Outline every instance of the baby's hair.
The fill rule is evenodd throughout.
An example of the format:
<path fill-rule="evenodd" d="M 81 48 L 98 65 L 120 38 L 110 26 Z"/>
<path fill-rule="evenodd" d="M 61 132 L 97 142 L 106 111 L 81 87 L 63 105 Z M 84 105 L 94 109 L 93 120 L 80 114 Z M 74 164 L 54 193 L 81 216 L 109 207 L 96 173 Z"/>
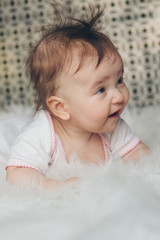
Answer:
<path fill-rule="evenodd" d="M 81 19 L 72 18 L 64 19 L 62 13 L 58 10 L 59 21 L 58 25 L 54 24 L 49 25 L 43 28 L 42 36 L 38 43 L 32 48 L 27 60 L 26 65 L 27 74 L 34 85 L 37 92 L 37 102 L 36 111 L 41 107 L 48 110 L 46 102 L 47 98 L 55 94 L 58 87 L 58 78 L 66 65 L 67 64 L 71 63 L 72 57 L 75 49 L 78 50 L 79 54 L 80 61 L 79 66 L 76 72 L 79 70 L 84 62 L 84 58 L 91 56 L 97 54 L 97 67 L 105 55 L 110 52 L 118 52 L 114 45 L 111 41 L 106 35 L 102 33 L 98 27 L 98 23 L 102 16 L 104 11 L 97 7 L 90 6 L 86 11 L 87 12 L 87 16 Z M 57 10 L 57 5 L 51 4 L 53 8 Z"/>

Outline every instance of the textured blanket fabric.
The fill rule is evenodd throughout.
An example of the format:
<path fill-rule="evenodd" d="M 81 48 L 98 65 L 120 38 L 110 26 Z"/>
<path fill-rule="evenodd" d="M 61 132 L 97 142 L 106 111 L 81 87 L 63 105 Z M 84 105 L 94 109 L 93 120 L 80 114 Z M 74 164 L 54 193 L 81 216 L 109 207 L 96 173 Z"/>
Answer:
<path fill-rule="evenodd" d="M 53 191 L 49 192 L 39 189 L 25 189 L 21 187 L 17 188 L 6 183 L 4 166 L 8 157 L 10 146 L 19 132 L 20 128 L 28 122 L 31 116 L 31 111 L 27 109 L 15 108 L 9 113 L 1 113 L 0 124 L 0 227 L 0 238 L 4 240 L 54 240 L 113 240 L 160 240 L 160 106 L 156 107 L 149 107 L 143 110 L 139 114 L 134 110 L 125 112 L 124 116 L 130 126 L 152 150 L 152 154 L 141 159 L 139 163 L 135 165 L 131 163 L 125 164 L 119 159 L 115 159 L 111 162 L 105 165 L 86 165 L 82 164 L 75 158 L 71 164 L 66 168 L 61 168 L 56 172 L 48 172 L 49 177 L 66 178 L 69 176 L 77 176 L 82 180 L 73 185 L 69 184 L 61 186 Z"/>

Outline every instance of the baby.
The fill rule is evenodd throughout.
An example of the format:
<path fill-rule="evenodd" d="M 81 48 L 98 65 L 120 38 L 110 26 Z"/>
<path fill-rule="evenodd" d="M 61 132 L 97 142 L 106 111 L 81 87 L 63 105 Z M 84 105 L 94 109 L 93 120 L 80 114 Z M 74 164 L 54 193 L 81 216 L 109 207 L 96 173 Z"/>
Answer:
<path fill-rule="evenodd" d="M 148 148 L 140 141 L 139 137 L 135 136 L 124 121 L 120 116 L 128 102 L 129 98 L 129 93 L 123 78 L 124 68 L 122 59 L 115 46 L 107 36 L 98 30 L 97 23 L 101 18 L 103 11 L 91 9 L 91 16 L 87 20 L 79 19 L 71 19 L 64 23 L 57 26 L 50 26 L 43 34 L 42 38 L 30 53 L 27 63 L 27 70 L 31 80 L 34 84 L 36 89 L 38 98 L 36 112 L 32 122 L 26 127 L 22 131 L 12 147 L 10 157 L 6 166 L 7 172 L 7 180 L 11 183 L 20 184 L 32 184 L 33 182 L 48 189 L 54 188 L 60 182 L 55 179 L 48 179 L 46 176 L 47 171 L 51 166 L 56 169 L 59 164 L 64 162 L 69 164 L 71 155 L 74 151 L 79 158 L 88 163 L 105 163 L 111 159 L 120 157 L 126 161 L 139 159 L 140 155 L 148 151 Z M 69 178 L 66 182 L 76 181 L 76 175 L 75 178 Z"/>

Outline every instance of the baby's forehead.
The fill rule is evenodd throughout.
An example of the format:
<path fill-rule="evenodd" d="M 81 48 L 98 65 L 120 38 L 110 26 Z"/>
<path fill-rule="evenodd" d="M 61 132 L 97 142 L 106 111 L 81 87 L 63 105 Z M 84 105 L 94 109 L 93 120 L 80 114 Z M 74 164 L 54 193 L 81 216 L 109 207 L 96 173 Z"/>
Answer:
<path fill-rule="evenodd" d="M 76 74 L 79 70 L 83 68 L 84 65 L 88 65 L 86 66 L 91 67 L 94 69 L 98 67 L 102 60 L 107 60 L 105 61 L 114 62 L 117 58 L 121 57 L 120 56 L 117 50 L 109 49 L 107 47 L 103 49 L 103 55 L 102 59 L 100 59 L 99 52 L 91 45 L 87 43 L 84 44 L 86 45 L 80 46 L 73 46 L 66 54 L 66 58 L 64 66 L 64 72 L 65 72 L 72 76 L 72 75 Z"/>
<path fill-rule="evenodd" d="M 123 69 L 123 63 L 121 57 L 118 52 L 119 51 L 104 51 L 104 55 L 103 58 L 99 64 L 98 63 L 98 56 L 99 58 L 97 51 L 93 48 L 89 49 L 92 51 L 82 52 L 78 50 L 80 49 L 74 48 L 73 47 L 72 51 L 69 51 L 66 57 L 64 66 L 59 79 L 59 84 L 58 88 L 61 93 L 66 89 L 69 89 L 65 86 L 72 86 L 72 84 L 76 84 L 78 79 L 78 82 L 84 82 L 82 81 L 86 79 L 87 74 L 99 74 L 102 70 L 102 75 L 104 71 L 104 65 L 105 67 L 105 72 L 107 66 L 109 67 L 109 71 L 111 71 L 112 67 L 112 65 L 116 66 L 119 68 Z"/>
<path fill-rule="evenodd" d="M 69 62 L 68 60 L 66 67 L 66 70 L 69 75 L 75 75 L 78 71 L 82 69 L 84 65 L 89 67 L 90 66 L 96 67 L 98 60 L 98 55 L 95 50 L 91 53 L 88 53 L 82 54 L 78 51 L 73 52 L 70 56 Z"/>

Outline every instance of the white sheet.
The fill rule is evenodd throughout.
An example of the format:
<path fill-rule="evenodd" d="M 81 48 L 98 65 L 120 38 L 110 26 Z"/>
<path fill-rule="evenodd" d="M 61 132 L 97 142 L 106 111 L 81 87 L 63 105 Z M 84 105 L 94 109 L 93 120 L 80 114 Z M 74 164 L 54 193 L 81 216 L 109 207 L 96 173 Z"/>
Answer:
<path fill-rule="evenodd" d="M 141 159 L 138 165 L 124 164 L 120 159 L 116 159 L 106 166 L 102 165 L 96 166 L 95 165 L 85 166 L 79 163 L 78 160 L 67 169 L 61 168 L 58 173 L 51 172 L 48 174 L 52 177 L 59 176 L 78 175 L 81 180 L 74 188 L 69 184 L 51 192 L 46 192 L 41 189 L 37 190 L 33 189 L 18 189 L 7 184 L 5 180 L 5 175 L 4 166 L 8 156 L 10 147 L 21 127 L 30 120 L 30 114 L 24 115 L 26 109 L 17 108 L 15 113 L 1 113 L 0 128 L 0 230 L 0 238 L 4 240 L 33 240 L 49 240 L 53 239 L 58 240 L 121 240 L 144 240 L 160 240 L 160 138 L 160 106 L 155 107 L 148 107 L 138 116 L 135 111 L 129 112 L 128 110 L 124 115 L 132 129 L 152 148 L 153 152 L 151 155 Z"/>

